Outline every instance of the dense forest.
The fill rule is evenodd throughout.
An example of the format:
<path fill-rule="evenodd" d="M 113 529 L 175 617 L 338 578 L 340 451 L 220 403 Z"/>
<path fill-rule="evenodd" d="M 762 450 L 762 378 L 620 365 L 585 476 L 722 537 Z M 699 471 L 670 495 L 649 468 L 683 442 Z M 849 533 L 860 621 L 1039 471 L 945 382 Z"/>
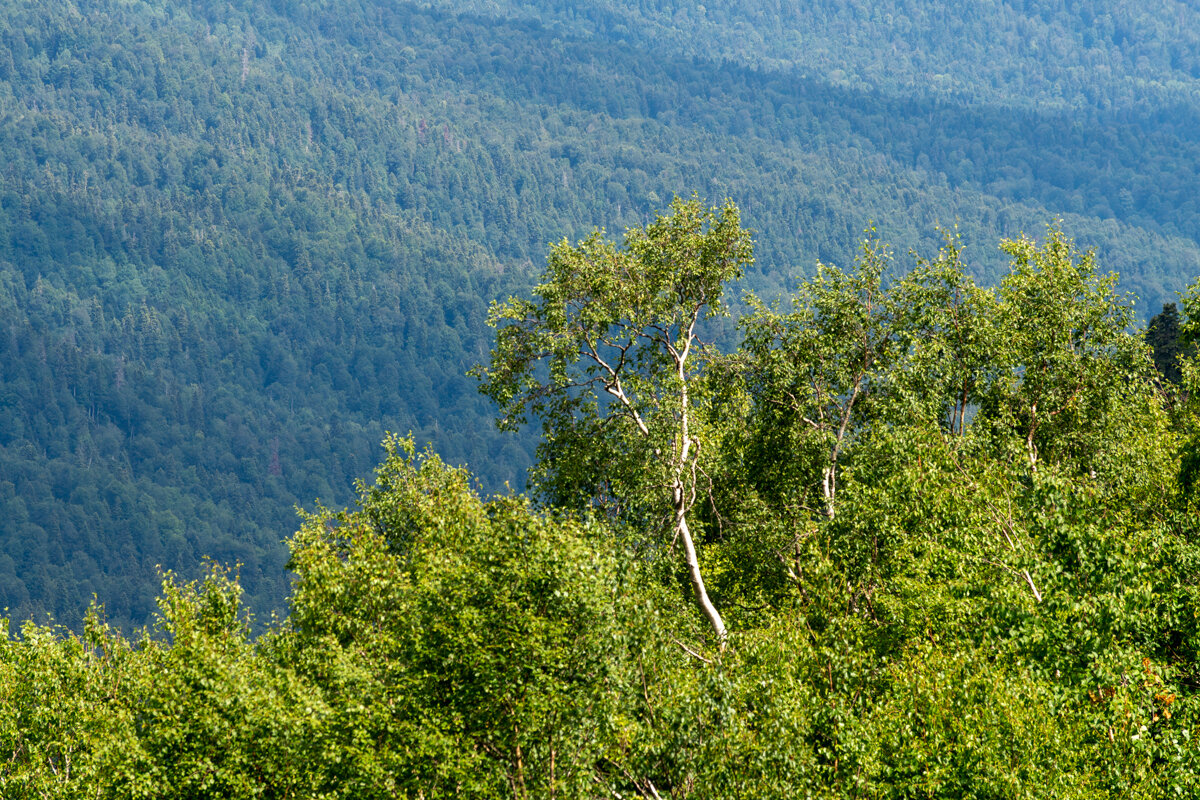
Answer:
<path fill-rule="evenodd" d="M 727 301 L 755 259 L 738 207 L 682 200 L 616 241 L 599 233 L 554 245 L 533 291 L 491 306 L 491 354 L 473 371 L 507 429 L 535 420 L 541 432 L 529 494 L 479 495 L 471 476 L 403 437 L 388 437 L 383 461 L 350 510 L 314 508 L 290 542 L 294 582 L 286 616 L 253 637 L 236 576 L 214 564 L 199 581 L 164 575 L 154 626 L 128 639 L 94 606 L 78 634 L 29 621 L 0 643 L 0 792 L 6 797 L 649 798 L 1177 798 L 1200 792 L 1200 661 L 1200 354 L 1200 280 L 1152 326 L 1150 339 L 1164 346 L 1172 328 L 1181 386 L 1161 377 L 1113 274 L 1057 227 L 999 243 L 1010 266 L 992 289 L 972 280 L 961 241 L 951 234 L 927 256 L 898 257 L 879 238 L 864 239 L 850 267 L 821 264 L 782 298 Z M 735 322 L 741 344 L 725 350 L 705 340 L 706 320 Z"/>
<path fill-rule="evenodd" d="M 153 615 L 161 567 L 195 578 L 205 558 L 238 565 L 247 603 L 262 617 L 283 609 L 289 589 L 284 541 L 298 526 L 294 508 L 350 503 L 354 479 L 368 477 L 388 430 L 431 443 L 449 463 L 469 465 L 483 493 L 524 485 L 537 437 L 500 436 L 466 372 L 488 354 L 487 303 L 530 290 L 551 241 L 644 224 L 677 193 L 735 198 L 756 243 L 744 284 L 767 299 L 787 293 L 821 261 L 848 265 L 860 234 L 872 221 L 898 252 L 936 250 L 941 228 L 961 231 L 973 279 L 991 285 L 1005 272 L 1007 256 L 992 245 L 1055 220 L 1120 273 L 1143 321 L 1200 271 L 1195 188 L 1200 155 L 1193 10 L 1183 4 L 1005 3 L 933 12 L 929 3 L 714 3 L 703 8 L 661 3 L 165 2 L 2 0 L 0 19 L 0 601 L 14 619 L 78 620 L 94 595 L 126 633 Z"/>

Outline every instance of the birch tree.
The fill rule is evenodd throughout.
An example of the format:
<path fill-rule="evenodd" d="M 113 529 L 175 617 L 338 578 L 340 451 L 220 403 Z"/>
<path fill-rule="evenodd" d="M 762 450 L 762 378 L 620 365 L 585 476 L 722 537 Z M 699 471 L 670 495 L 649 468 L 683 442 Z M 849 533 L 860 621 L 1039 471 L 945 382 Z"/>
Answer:
<path fill-rule="evenodd" d="M 999 369 L 982 392 L 981 416 L 1010 442 L 1019 439 L 1021 455 L 1033 472 L 1045 461 L 1071 462 L 1083 472 L 1100 470 L 1096 455 L 1110 446 L 1111 425 L 1138 426 L 1134 418 L 1121 422 L 1133 408 L 1144 407 L 1151 367 L 1147 345 L 1129 329 L 1133 321 L 1132 300 L 1117 293 L 1117 274 L 1100 274 L 1094 251 L 1080 251 L 1058 227 L 1050 226 L 1042 245 L 1027 237 L 1003 241 L 1000 248 L 1011 257 L 1011 271 L 999 285 L 993 360 Z"/>
<path fill-rule="evenodd" d="M 838 480 L 843 456 L 867 419 L 866 407 L 879 376 L 885 374 L 898 353 L 897 331 L 902 321 L 895 298 L 883 288 L 883 275 L 891 260 L 887 247 L 877 241 L 865 241 L 854 271 L 845 272 L 835 266 L 818 264 L 816 277 L 803 283 L 792 298 L 792 311 L 785 313 L 751 297 L 756 313 L 742 322 L 746 334 L 741 357 L 748 387 L 756 405 L 760 430 L 793 432 L 787 439 L 798 450 L 816 450 L 813 460 L 819 471 L 821 513 L 828 518 L 835 517 Z"/>
<path fill-rule="evenodd" d="M 723 647 L 726 626 L 707 592 L 690 517 L 703 484 L 705 438 L 699 413 L 701 374 L 717 352 L 700 337 L 704 319 L 727 313 L 721 297 L 726 283 L 739 277 L 752 259 L 752 242 L 732 202 L 706 209 L 698 199 L 674 200 L 669 211 L 648 225 L 628 229 L 620 246 L 597 231 L 574 246 L 565 240 L 551 248 L 545 274 L 530 300 L 514 298 L 492 308 L 490 323 L 499 330 L 489 365 L 477 369 L 482 391 L 500 405 L 500 427 L 513 429 L 532 417 L 541 420 L 544 432 L 536 473 L 540 490 L 550 503 L 592 507 L 608 515 L 663 531 L 681 546 L 696 602 Z"/>

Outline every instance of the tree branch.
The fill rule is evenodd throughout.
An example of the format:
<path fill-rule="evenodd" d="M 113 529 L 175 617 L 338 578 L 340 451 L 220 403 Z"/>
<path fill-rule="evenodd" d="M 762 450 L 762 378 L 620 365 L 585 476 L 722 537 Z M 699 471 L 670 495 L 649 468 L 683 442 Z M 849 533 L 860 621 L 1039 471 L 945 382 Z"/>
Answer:
<path fill-rule="evenodd" d="M 608 373 L 609 381 L 603 381 L 607 393 L 619 400 L 635 423 L 643 436 L 649 437 L 650 433 L 648 427 L 622 387 L 618 372 L 601 357 L 592 342 L 585 340 L 586 351 L 580 354 L 587 356 Z M 622 351 L 622 360 L 624 357 L 624 351 Z"/>

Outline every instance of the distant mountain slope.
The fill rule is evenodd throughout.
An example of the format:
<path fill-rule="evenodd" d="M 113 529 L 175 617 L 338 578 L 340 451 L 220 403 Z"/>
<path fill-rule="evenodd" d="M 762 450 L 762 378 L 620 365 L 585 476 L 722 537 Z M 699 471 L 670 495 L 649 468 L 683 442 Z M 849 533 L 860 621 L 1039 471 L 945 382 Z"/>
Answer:
<path fill-rule="evenodd" d="M 1156 0 L 1134 4 L 1110 0 L 978 0 L 952 4 L 915 0 L 713 0 L 704 4 L 671 0 L 600 0 L 584 3 L 573 0 L 435 0 L 431 5 L 455 11 L 533 20 L 550 28 L 716 61 L 726 60 L 767 69 L 797 70 L 814 79 L 851 89 L 883 91 L 901 96 L 927 92 L 968 102 L 987 102 L 1016 107 L 1085 109 L 1144 108 L 1179 102 L 1194 103 L 1200 95 L 1200 8 L 1180 0 Z"/>
<path fill-rule="evenodd" d="M 370 473 L 384 430 L 413 431 L 453 462 L 468 462 L 490 489 L 521 480 L 530 442 L 494 433 L 489 409 L 464 374 L 491 346 L 484 318 L 489 300 L 527 289 L 549 241 L 642 222 L 676 192 L 735 198 L 757 235 L 758 261 L 746 285 L 773 294 L 820 258 L 844 263 L 870 220 L 901 252 L 935 247 L 938 225 L 960 224 L 974 270 L 987 279 L 1004 267 L 995 242 L 1062 215 L 1065 228 L 1122 273 L 1148 309 L 1200 271 L 1200 220 L 1194 199 L 1200 143 L 1187 55 L 1164 66 L 1138 37 L 1122 39 L 1108 73 L 1049 107 L 1012 100 L 1040 62 L 1028 54 L 955 72 L 967 89 L 910 92 L 943 50 L 921 49 L 955 21 L 920 22 L 919 3 L 904 4 L 915 67 L 875 82 L 849 10 L 828 6 L 825 47 L 867 78 L 841 79 L 793 57 L 783 16 L 708 7 L 706 21 L 667 6 L 338 3 L 20 2 L 0 2 L 0 569 L 0 603 L 18 618 L 47 611 L 74 620 L 94 592 L 123 625 L 145 620 L 157 588 L 155 565 L 192 572 L 203 556 L 242 563 L 242 578 L 259 612 L 280 607 L 287 588 L 282 541 L 296 525 L 293 505 L 348 503 L 352 480 Z M 1140 80 L 1151 89 L 1142 103 L 1103 99 Z M 973 23 L 958 59 L 984 47 Z M 884 24 L 868 14 L 859 37 Z M 722 45 L 725 27 L 743 37 Z"/>

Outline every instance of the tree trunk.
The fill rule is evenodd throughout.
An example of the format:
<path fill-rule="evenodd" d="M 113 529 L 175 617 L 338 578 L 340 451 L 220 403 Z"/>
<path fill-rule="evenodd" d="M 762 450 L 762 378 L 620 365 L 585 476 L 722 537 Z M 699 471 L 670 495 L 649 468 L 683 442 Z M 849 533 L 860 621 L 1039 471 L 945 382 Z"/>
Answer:
<path fill-rule="evenodd" d="M 683 543 L 690 578 L 698 605 L 717 635 L 719 651 L 724 652 L 727 639 L 727 631 L 720 614 L 708 597 L 703 577 L 699 567 L 697 554 L 686 518 L 685 496 L 682 482 L 677 482 L 674 488 L 675 526 L 675 533 Z"/>

